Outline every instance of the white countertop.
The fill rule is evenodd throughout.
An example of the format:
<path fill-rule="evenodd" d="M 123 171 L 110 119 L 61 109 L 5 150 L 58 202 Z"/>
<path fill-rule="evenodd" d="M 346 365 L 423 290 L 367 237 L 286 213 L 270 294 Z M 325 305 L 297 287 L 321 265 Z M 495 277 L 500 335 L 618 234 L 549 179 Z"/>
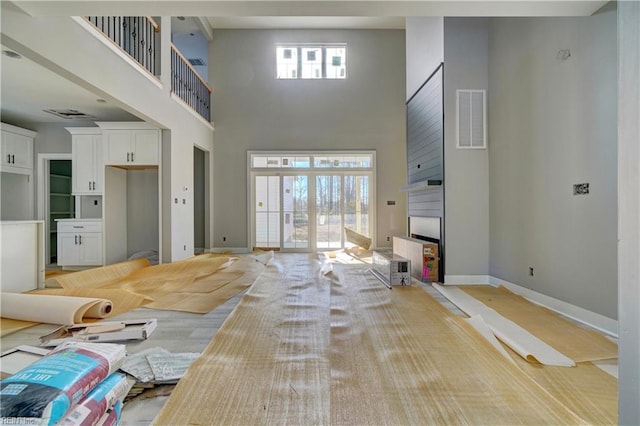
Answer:
<path fill-rule="evenodd" d="M 0 221 L 0 224 L 5 225 L 29 224 L 44 224 L 44 220 L 11 220 L 9 221 Z"/>
<path fill-rule="evenodd" d="M 62 218 L 60 219 L 55 219 L 56 222 L 100 222 L 104 219 L 100 218 L 88 218 L 84 219 L 80 218 Z"/>

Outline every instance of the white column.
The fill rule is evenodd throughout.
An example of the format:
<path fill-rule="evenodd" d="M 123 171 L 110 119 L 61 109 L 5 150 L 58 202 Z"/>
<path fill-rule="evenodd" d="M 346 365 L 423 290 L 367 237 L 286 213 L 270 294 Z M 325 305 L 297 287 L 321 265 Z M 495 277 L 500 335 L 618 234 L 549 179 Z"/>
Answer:
<path fill-rule="evenodd" d="M 640 1 L 618 1 L 618 8 L 618 240 L 618 283 L 619 339 L 619 425 L 640 425 L 640 340 L 640 153 L 640 58 Z"/>

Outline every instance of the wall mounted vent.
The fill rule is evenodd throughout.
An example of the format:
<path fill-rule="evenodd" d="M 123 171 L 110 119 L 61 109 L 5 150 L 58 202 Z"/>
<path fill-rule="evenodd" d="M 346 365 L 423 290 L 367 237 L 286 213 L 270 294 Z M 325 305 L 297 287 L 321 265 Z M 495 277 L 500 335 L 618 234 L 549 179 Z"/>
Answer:
<path fill-rule="evenodd" d="M 203 59 L 199 58 L 191 58 L 187 60 L 189 61 L 189 63 L 193 66 L 202 66 L 206 65 L 205 61 Z"/>
<path fill-rule="evenodd" d="M 486 116 L 486 90 L 456 90 L 457 110 L 457 148 L 462 149 L 486 149 L 487 145 Z"/>
<path fill-rule="evenodd" d="M 68 119 L 91 120 L 95 120 L 97 117 L 72 109 L 47 109 L 43 110 L 43 111 L 57 116 L 61 118 Z"/>

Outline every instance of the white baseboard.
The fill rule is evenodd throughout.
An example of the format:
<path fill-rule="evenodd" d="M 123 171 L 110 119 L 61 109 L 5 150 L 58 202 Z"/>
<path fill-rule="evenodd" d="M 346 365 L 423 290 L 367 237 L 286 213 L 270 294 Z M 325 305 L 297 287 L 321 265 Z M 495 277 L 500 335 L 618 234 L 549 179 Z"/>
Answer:
<path fill-rule="evenodd" d="M 553 311 L 591 327 L 616 338 L 618 337 L 618 321 L 554 298 L 507 281 L 490 276 L 489 284 L 496 286 L 502 285 L 515 293 L 520 295 L 539 305 L 543 306 Z"/>
<path fill-rule="evenodd" d="M 488 275 L 445 275 L 445 280 L 444 285 L 486 285 L 491 284 L 490 279 L 492 278 Z"/>
<path fill-rule="evenodd" d="M 215 247 L 213 248 L 205 249 L 205 252 L 210 253 L 226 253 L 230 252 L 233 254 L 244 254 L 251 253 L 251 249 L 244 247 L 238 247 L 234 248 L 230 247 Z"/>

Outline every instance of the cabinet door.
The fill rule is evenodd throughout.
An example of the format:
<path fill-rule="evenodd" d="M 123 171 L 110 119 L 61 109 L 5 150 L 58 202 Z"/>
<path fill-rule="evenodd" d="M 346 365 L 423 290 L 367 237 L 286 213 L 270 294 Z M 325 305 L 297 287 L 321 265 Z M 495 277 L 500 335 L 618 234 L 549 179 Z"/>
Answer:
<path fill-rule="evenodd" d="M 85 233 L 83 234 L 79 234 L 80 265 L 102 265 L 102 233 Z"/>
<path fill-rule="evenodd" d="M 72 192 L 75 194 L 94 194 L 93 185 L 95 181 L 94 158 L 95 147 L 93 135 L 74 135 L 72 139 L 72 177 L 73 183 Z"/>
<path fill-rule="evenodd" d="M 2 134 L 2 162 L 1 162 L 3 170 L 26 174 L 31 173 L 33 166 L 33 139 L 29 137 L 9 132 L 3 131 Z"/>
<path fill-rule="evenodd" d="M 137 165 L 159 165 L 159 130 L 134 130 L 132 133 L 132 143 L 131 148 L 133 155 L 133 163 Z"/>
<path fill-rule="evenodd" d="M 78 235 L 71 233 L 58 233 L 58 244 L 57 251 L 58 249 L 57 257 L 58 255 L 57 263 L 62 266 L 71 265 L 78 265 L 80 260 L 79 254 Z"/>
<path fill-rule="evenodd" d="M 106 130 L 103 132 L 104 158 L 104 165 L 131 165 L 131 130 Z"/>

